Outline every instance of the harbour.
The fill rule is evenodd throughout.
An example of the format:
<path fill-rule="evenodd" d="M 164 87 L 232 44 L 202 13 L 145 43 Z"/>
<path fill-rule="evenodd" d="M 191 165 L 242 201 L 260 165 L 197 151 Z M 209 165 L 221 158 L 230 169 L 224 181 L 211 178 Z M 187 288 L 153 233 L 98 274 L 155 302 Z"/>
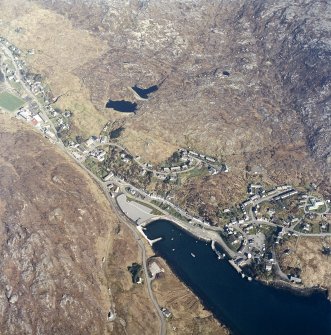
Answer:
<path fill-rule="evenodd" d="M 227 259 L 219 259 L 211 246 L 211 242 L 198 240 L 169 221 L 163 220 L 157 220 L 146 226 L 145 235 L 152 240 L 160 237 L 163 239 L 152 245 L 156 254 L 164 258 L 175 273 L 200 299 L 207 309 L 211 311 L 218 320 L 228 326 L 234 335 L 283 335 L 292 334 L 308 335 L 312 334 L 327 335 L 331 334 L 331 305 L 324 294 L 320 292 L 313 292 L 308 295 L 303 295 L 296 292 L 262 284 L 257 281 L 243 280 L 237 272 L 229 263 Z"/>

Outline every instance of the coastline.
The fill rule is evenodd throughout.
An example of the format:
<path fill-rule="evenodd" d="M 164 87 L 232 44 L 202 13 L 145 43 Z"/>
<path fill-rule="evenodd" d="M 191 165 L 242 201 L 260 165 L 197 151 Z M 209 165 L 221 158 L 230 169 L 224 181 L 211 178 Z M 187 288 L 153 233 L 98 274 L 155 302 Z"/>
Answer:
<path fill-rule="evenodd" d="M 174 224 L 175 225 L 180 229 L 191 236 L 205 242 L 209 242 L 213 241 L 209 238 L 205 238 L 207 237 L 197 235 L 192 232 L 185 227 L 185 225 L 178 220 L 169 216 L 162 215 L 164 216 L 157 216 L 154 218 L 152 218 L 144 222 L 141 226 L 146 227 L 156 221 L 161 220 L 167 221 Z"/>
<path fill-rule="evenodd" d="M 269 281 L 264 279 L 258 278 L 255 279 L 265 285 L 274 287 L 278 289 L 288 290 L 289 291 L 295 294 L 297 294 L 303 296 L 309 296 L 315 293 L 319 293 L 324 294 L 327 299 L 331 304 L 331 297 L 329 292 L 327 288 L 322 287 L 318 286 L 311 287 L 307 287 L 303 285 L 301 287 L 294 284 L 290 282 L 286 282 L 279 279 L 277 279 Z"/>
<path fill-rule="evenodd" d="M 331 302 L 331 293 L 327 288 L 318 286 L 311 287 L 307 287 L 303 285 L 301 287 L 294 284 L 294 283 L 282 281 L 281 279 L 276 279 L 269 281 L 262 278 L 257 277 L 253 279 L 264 285 L 271 286 L 279 289 L 288 290 L 294 293 L 304 296 L 308 296 L 315 293 L 324 293 L 327 299 Z M 203 241 L 209 242 L 213 241 L 211 239 L 207 239 L 196 235 L 192 232 L 186 229 L 184 225 L 179 221 L 170 217 L 164 216 L 160 216 L 149 220 L 143 224 L 144 227 L 158 220 L 163 220 L 168 221 L 174 224 L 186 233 L 193 237 Z M 221 248 L 223 253 L 227 254 L 226 252 L 218 242 L 217 245 Z M 186 284 L 182 280 L 181 281 L 185 286 Z M 165 260 L 165 259 L 160 256 L 160 257 Z M 167 263 L 170 268 L 169 264 Z M 176 275 L 179 280 L 178 276 Z"/>
<path fill-rule="evenodd" d="M 236 322 L 234 324 L 232 319 L 227 319 L 227 314 L 223 315 L 223 311 L 211 303 L 210 305 L 208 298 L 198 285 L 196 287 L 194 280 L 186 275 L 185 271 L 182 271 L 180 264 L 175 258 L 173 263 L 170 257 L 169 261 L 166 253 L 165 255 L 162 250 L 158 248 L 156 244 L 153 248 L 154 254 L 162 259 L 168 266 L 177 279 L 196 296 L 199 301 L 204 307 L 204 309 L 211 313 L 221 326 L 226 328 L 230 335 L 241 334 L 240 326 L 237 330 Z M 288 291 L 294 295 L 299 296 L 305 296 L 309 297 L 310 301 L 318 299 L 324 300 L 327 296 L 327 290 L 320 287 L 309 288 L 301 287 L 297 287 L 278 280 L 270 281 L 264 280 L 260 278 L 256 278 L 254 282 L 247 284 L 252 286 L 260 285 L 265 287 L 273 287 L 280 290 L 280 295 L 284 297 L 285 291 Z M 182 230 L 174 221 L 166 219 L 168 220 L 164 220 L 169 222 L 179 229 Z M 198 239 L 194 234 L 190 234 L 185 230 L 186 234 L 192 236 L 196 239 Z M 329 298 L 324 301 L 329 303 Z M 243 286 L 247 286 L 246 282 Z"/>
<path fill-rule="evenodd" d="M 180 276 L 174 266 L 170 264 L 167 260 L 151 247 L 154 253 L 154 257 L 161 258 L 166 264 L 169 268 L 171 272 L 171 275 L 175 277 L 185 288 L 191 292 L 203 307 L 203 309 L 210 313 L 212 317 L 219 325 L 225 332 L 228 335 L 236 335 L 236 334 L 232 332 L 230 328 L 222 318 L 217 316 L 204 300 L 197 295 L 194 290 L 192 286 L 180 278 Z M 156 280 L 158 279 L 153 279 Z"/>

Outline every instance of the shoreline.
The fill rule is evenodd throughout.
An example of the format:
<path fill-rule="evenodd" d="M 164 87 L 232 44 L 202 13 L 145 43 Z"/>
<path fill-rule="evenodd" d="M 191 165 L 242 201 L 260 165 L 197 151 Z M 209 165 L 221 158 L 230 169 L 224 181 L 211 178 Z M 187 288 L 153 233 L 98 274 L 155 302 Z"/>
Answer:
<path fill-rule="evenodd" d="M 191 292 L 196 298 L 203 307 L 203 309 L 209 312 L 211 317 L 213 317 L 217 322 L 220 326 L 222 328 L 226 331 L 227 335 L 235 335 L 237 334 L 233 333 L 229 326 L 219 317 L 217 317 L 215 313 L 212 310 L 204 301 L 204 300 L 197 295 L 191 286 L 181 279 L 180 277 L 172 265 L 163 257 L 154 250 L 153 246 L 151 246 L 152 249 L 155 255 L 151 257 L 157 257 L 162 259 L 166 264 L 169 268 L 171 272 L 171 275 L 175 276 L 181 284 Z M 158 279 L 152 279 L 154 280 L 152 281 L 156 280 Z"/>
<path fill-rule="evenodd" d="M 211 316 L 216 320 L 220 327 L 224 329 L 227 335 L 236 335 L 230 328 L 222 318 L 223 317 L 218 317 L 214 311 L 208 305 L 194 290 L 192 286 L 184 281 L 177 272 L 174 266 L 170 264 L 166 259 L 155 250 L 153 246 L 150 246 L 154 253 L 154 257 L 158 257 L 162 259 L 167 265 L 171 271 L 171 275 L 175 276 L 197 299 L 203 307 L 203 309 L 209 312 Z M 178 223 L 168 217 L 157 217 L 159 218 L 148 220 L 148 223 L 144 223 L 144 227 L 158 220 L 164 220 L 169 222 L 173 224 L 180 229 L 191 236 L 198 239 L 198 240 L 207 242 L 211 242 L 211 240 L 204 239 L 197 236 L 192 233 L 193 232 L 188 231 L 184 228 Z"/>
<path fill-rule="evenodd" d="M 190 280 L 184 279 L 182 275 L 182 272 L 179 266 L 172 264 L 158 251 L 153 247 L 152 248 L 155 256 L 160 257 L 167 265 L 170 269 L 172 273 L 187 289 L 191 291 L 198 300 L 203 306 L 205 310 L 209 312 L 213 318 L 217 321 L 219 325 L 225 329 L 229 335 L 236 335 L 236 329 L 230 326 L 219 311 L 216 310 L 218 309 L 209 305 L 208 300 L 203 298 L 203 294 L 201 294 L 199 288 L 195 287 L 194 283 Z M 297 287 L 289 283 L 284 282 L 280 280 L 275 280 L 269 281 L 259 278 L 255 278 L 256 283 L 263 286 L 273 287 L 278 290 L 288 291 L 291 295 L 292 294 L 299 296 L 308 297 L 315 294 L 320 294 L 322 298 L 326 299 L 329 302 L 331 302 L 328 293 L 328 289 L 321 287 Z M 200 239 L 190 232 L 184 229 L 179 225 L 174 222 L 168 218 L 161 217 L 155 220 L 152 220 L 148 223 L 153 223 L 153 222 L 161 219 L 169 222 L 176 227 L 197 239 Z M 218 245 L 222 250 L 224 249 Z"/>
<path fill-rule="evenodd" d="M 175 219 L 168 216 L 158 216 L 154 218 L 152 218 L 144 222 L 141 226 L 146 227 L 156 221 L 161 220 L 167 221 L 173 224 L 186 233 L 193 237 L 206 242 L 210 242 L 213 240 L 212 239 L 200 236 L 195 234 L 186 228 L 185 225 L 178 220 Z"/>
<path fill-rule="evenodd" d="M 287 290 L 300 295 L 304 296 L 308 296 L 315 293 L 324 293 L 327 299 L 331 302 L 331 292 L 326 288 L 317 286 L 311 287 L 307 287 L 303 285 L 302 287 L 296 286 L 292 283 L 283 281 L 281 279 L 277 279 L 269 281 L 258 277 L 257 276 L 254 280 L 264 285 L 268 286 L 272 286 L 279 289 Z M 163 220 L 168 221 L 172 223 L 185 232 L 193 237 L 203 241 L 209 242 L 213 241 L 211 239 L 207 239 L 196 235 L 190 231 L 184 228 L 186 227 L 178 221 L 166 216 L 160 216 L 149 220 L 143 224 L 144 227 L 158 220 Z M 226 254 L 226 252 L 219 243 L 216 242 L 218 246 L 222 249 L 222 252 Z M 160 255 L 159 257 L 163 259 Z"/>
<path fill-rule="evenodd" d="M 264 279 L 257 278 L 256 280 L 265 285 L 274 287 L 278 289 L 286 290 L 298 295 L 305 296 L 309 296 L 315 293 L 320 293 L 324 295 L 325 295 L 326 299 L 331 303 L 331 298 L 328 289 L 323 287 L 317 286 L 311 287 L 307 287 L 303 285 L 302 287 L 296 286 L 292 283 L 290 282 L 286 282 L 279 279 L 268 281 Z"/>

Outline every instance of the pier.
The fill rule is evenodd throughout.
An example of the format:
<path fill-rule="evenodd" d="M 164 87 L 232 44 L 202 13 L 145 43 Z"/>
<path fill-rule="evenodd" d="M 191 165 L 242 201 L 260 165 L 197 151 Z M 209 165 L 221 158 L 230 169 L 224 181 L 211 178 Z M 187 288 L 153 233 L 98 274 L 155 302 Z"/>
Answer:
<path fill-rule="evenodd" d="M 161 238 L 163 237 L 161 237 L 151 240 L 147 237 L 143 230 L 144 228 L 141 226 L 137 226 L 137 229 L 141 234 L 148 242 L 152 247 L 153 245 L 153 244 L 163 239 Z"/>
<path fill-rule="evenodd" d="M 225 258 L 225 254 L 223 254 L 217 250 L 215 244 L 216 244 L 215 240 L 212 240 L 211 245 L 212 250 L 214 251 L 218 258 L 219 259 L 223 259 Z"/>
<path fill-rule="evenodd" d="M 231 259 L 230 258 L 229 262 L 236 271 L 240 274 L 242 273 L 242 269 Z"/>

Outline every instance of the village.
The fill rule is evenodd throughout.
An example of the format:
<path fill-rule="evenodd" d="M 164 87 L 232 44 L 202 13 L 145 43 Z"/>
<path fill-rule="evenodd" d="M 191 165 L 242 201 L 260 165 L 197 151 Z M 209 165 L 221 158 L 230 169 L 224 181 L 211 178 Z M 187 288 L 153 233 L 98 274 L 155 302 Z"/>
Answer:
<path fill-rule="evenodd" d="M 266 191 L 262 185 L 250 184 L 248 187 L 248 198 L 237 207 L 223 209 L 223 216 L 226 222 L 223 228 L 223 236 L 230 248 L 237 252 L 237 256 L 234 260 L 234 264 L 241 269 L 248 267 L 253 263 L 256 269 L 267 276 L 274 274 L 296 283 L 301 283 L 300 277 L 291 275 L 282 273 L 277 262 L 275 254 L 275 247 L 292 237 L 296 239 L 299 235 L 314 236 L 326 236 L 330 234 L 330 200 L 324 200 L 297 190 L 288 185 L 278 186 L 270 190 Z"/>
<path fill-rule="evenodd" d="M 304 189 L 295 188 L 290 185 L 271 186 L 250 183 L 247 188 L 247 198 L 229 208 L 219 208 L 219 222 L 212 222 L 192 213 L 173 202 L 172 190 L 180 188 L 182 181 L 195 176 L 204 176 L 227 173 L 232 169 L 225 162 L 188 148 L 180 148 L 166 161 L 154 166 L 131 153 L 111 136 L 112 129 L 107 124 L 100 134 L 85 139 L 77 136 L 73 139 L 70 135 L 72 111 L 67 110 L 63 111 L 54 107 L 56 98 L 52 98 L 49 90 L 38 75 L 33 75 L 28 72 L 25 62 L 20 58 L 22 52 L 0 36 L 0 45 L 4 46 L 0 69 L 4 74 L 4 80 L 0 87 L 13 102 L 12 110 L 6 105 L 7 101 L 0 102 L 0 106 L 37 129 L 52 142 L 58 144 L 82 166 L 86 168 L 96 177 L 107 192 L 116 202 L 121 212 L 132 221 L 139 232 L 144 238 L 144 226 L 157 218 L 168 218 L 190 233 L 198 237 L 220 245 L 225 252 L 230 263 L 242 276 L 251 279 L 257 275 L 268 278 L 277 276 L 300 285 L 301 280 L 298 272 L 294 273 L 283 273 L 278 264 L 275 249 L 287 239 L 302 236 L 331 236 L 330 222 L 331 218 L 330 199 L 325 200 L 313 190 L 308 192 Z M 149 264 L 150 280 L 154 280 L 162 272 L 156 262 Z M 143 283 L 137 270 L 132 278 L 135 284 Z M 162 312 L 165 317 L 170 317 L 172 313 L 163 307 Z M 33 50 L 29 50 L 28 54 L 33 56 Z M 326 246 L 324 250 L 330 251 L 330 246 Z M 226 258 L 216 252 L 220 259 Z"/>

